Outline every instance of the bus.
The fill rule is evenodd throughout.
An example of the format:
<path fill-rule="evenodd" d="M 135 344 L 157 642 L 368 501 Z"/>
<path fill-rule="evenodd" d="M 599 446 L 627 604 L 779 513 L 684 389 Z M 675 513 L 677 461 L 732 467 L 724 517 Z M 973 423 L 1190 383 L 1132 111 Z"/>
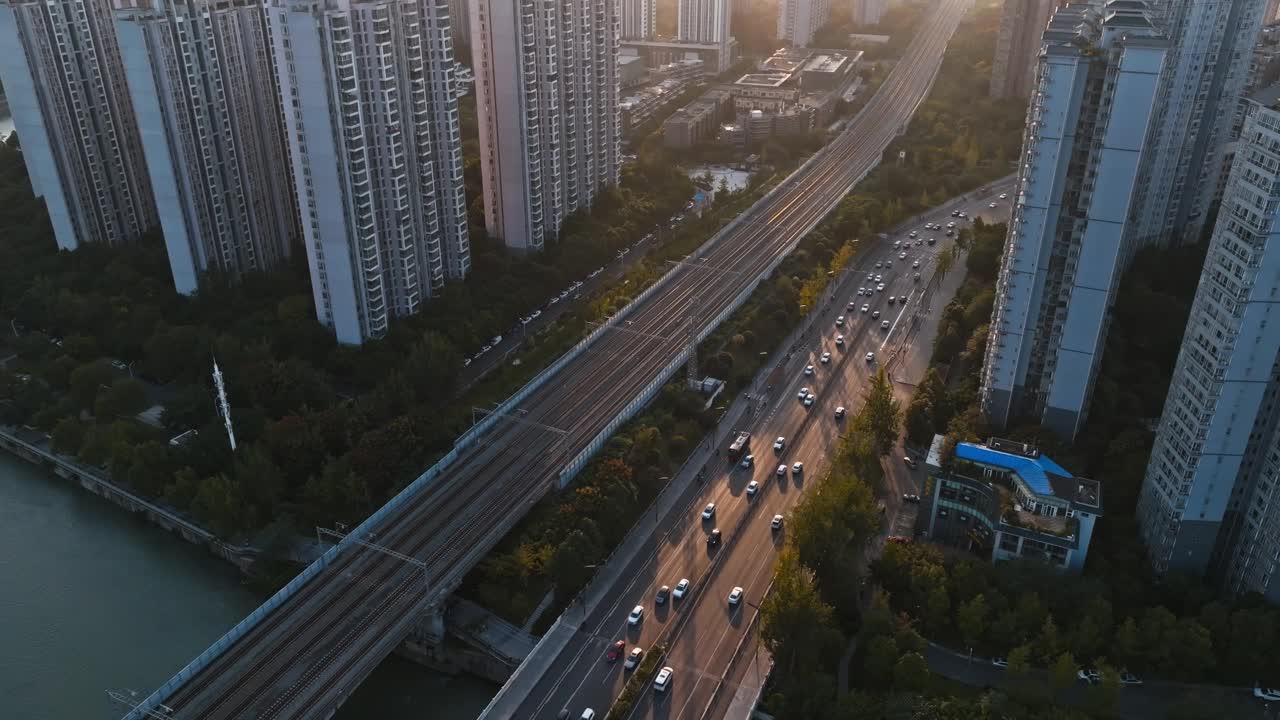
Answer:
<path fill-rule="evenodd" d="M 740 432 L 735 438 L 729 447 L 728 452 L 728 457 L 731 462 L 738 462 L 741 458 L 748 446 L 749 442 L 749 433 L 745 432 Z"/>

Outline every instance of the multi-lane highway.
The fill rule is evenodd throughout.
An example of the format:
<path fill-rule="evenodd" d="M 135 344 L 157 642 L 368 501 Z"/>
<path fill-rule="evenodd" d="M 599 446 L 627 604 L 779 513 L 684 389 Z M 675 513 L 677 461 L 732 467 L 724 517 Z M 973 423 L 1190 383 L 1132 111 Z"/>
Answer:
<path fill-rule="evenodd" d="M 745 667 L 727 677 L 727 693 L 716 690 L 740 650 L 750 656 L 755 638 L 744 639 L 769 582 L 776 552 L 785 540 L 786 526 L 775 532 L 769 523 L 775 514 L 786 516 L 808 486 L 825 471 L 845 423 L 834 416 L 838 406 L 853 414 L 860 405 L 869 375 L 895 350 L 901 350 L 891 375 L 916 381 L 924 372 L 940 312 L 963 275 L 959 268 L 934 291 L 915 334 L 907 329 L 920 297 L 933 276 L 939 252 L 950 252 L 950 241 L 941 234 L 911 227 L 865 252 L 813 319 L 813 330 L 783 367 L 782 380 L 767 392 L 764 407 L 739 428 L 750 432 L 755 466 L 747 469 L 721 458 L 703 487 L 652 533 L 653 552 L 642 553 L 619 575 L 624 579 L 584 621 L 580 632 L 555 660 L 514 717 L 523 718 L 555 717 L 564 709 L 576 720 L 587 707 L 600 712 L 609 708 L 630 676 L 622 661 L 610 661 L 605 653 L 619 640 L 648 652 L 661 642 L 669 646 L 663 664 L 675 670 L 670 688 L 662 694 L 646 689 L 629 718 L 721 718 Z M 890 463 L 887 531 L 910 533 L 913 506 L 901 506 L 901 493 L 918 493 L 920 479 L 899 463 Z M 1009 206 L 1002 201 L 994 211 L 986 205 L 1005 189 L 997 186 L 990 195 L 948 208 L 1003 221 Z M 687 577 L 693 592 L 682 599 L 656 604 L 655 593 L 663 584 L 672 587 Z M 916 245 L 906 232 L 911 229 L 940 238 L 937 246 Z M 858 288 L 876 286 L 867 276 L 881 275 L 885 290 L 859 296 Z M 733 587 L 744 588 L 744 601 L 734 608 L 727 603 Z M 640 624 L 630 625 L 627 617 L 636 604 L 646 609 Z M 943 224 L 954 219 L 943 210 L 921 220 Z M 817 396 L 811 408 L 799 401 L 802 386 Z M 710 548 L 706 539 L 713 529 L 721 529 L 721 545 Z M 711 501 L 717 506 L 713 520 L 703 520 L 700 511 Z M 787 439 L 781 454 L 771 449 L 774 438 Z M 805 464 L 799 477 L 790 469 L 797 460 Z M 899 396 L 905 399 L 911 388 L 898 382 Z M 753 480 L 760 489 L 748 497 L 746 487 Z M 905 296 L 909 302 L 889 304 L 887 298 Z M 789 468 L 781 479 L 776 472 L 782 463 Z M 894 241 L 910 244 L 895 249 Z"/>
<path fill-rule="evenodd" d="M 705 326 L 824 216 L 879 157 L 927 92 L 967 0 L 941 0 L 903 58 L 855 122 L 816 158 L 753 209 L 749 217 L 702 254 L 698 264 L 679 267 L 674 277 L 630 314 L 627 332 L 609 332 L 532 394 L 510 415 L 464 452 L 446 472 L 380 523 L 365 543 L 351 548 L 161 701 L 179 718 L 325 718 L 408 632 L 421 606 L 439 602 L 512 525 L 553 485 L 560 471 L 683 350 L 689 318 Z"/>

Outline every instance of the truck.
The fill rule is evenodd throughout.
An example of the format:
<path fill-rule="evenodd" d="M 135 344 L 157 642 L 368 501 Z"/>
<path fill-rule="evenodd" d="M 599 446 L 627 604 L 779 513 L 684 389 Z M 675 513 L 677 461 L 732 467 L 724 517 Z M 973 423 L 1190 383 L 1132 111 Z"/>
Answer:
<path fill-rule="evenodd" d="M 749 433 L 745 432 L 739 432 L 729 447 L 728 452 L 728 457 L 731 462 L 736 462 L 741 459 L 749 444 Z"/>

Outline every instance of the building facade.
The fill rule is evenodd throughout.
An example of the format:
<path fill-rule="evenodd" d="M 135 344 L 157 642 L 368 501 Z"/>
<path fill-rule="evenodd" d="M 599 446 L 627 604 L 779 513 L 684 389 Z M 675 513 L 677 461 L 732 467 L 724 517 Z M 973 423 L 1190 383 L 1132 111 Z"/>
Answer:
<path fill-rule="evenodd" d="M 620 0 L 620 10 L 621 14 L 620 25 L 621 38 L 630 39 L 651 39 L 657 35 L 656 24 L 657 15 L 656 8 L 657 0 Z"/>
<path fill-rule="evenodd" d="M 470 266 L 450 26 L 447 0 L 272 0 L 267 6 L 299 207 L 317 313 L 321 322 L 333 327 L 340 342 L 355 343 L 385 335 L 392 318 L 414 313 L 449 278 L 462 278 Z"/>
<path fill-rule="evenodd" d="M 1117 12 L 1114 0 L 1106 9 L 1071 4 L 1056 13 L 1047 30 L 1028 113 L 1013 209 L 999 275 L 980 392 L 980 404 L 989 421 L 1000 428 L 1018 420 L 1036 421 L 1071 439 L 1083 422 L 1105 341 L 1111 306 L 1120 277 L 1139 247 L 1126 227 L 1134 202 L 1139 169 L 1148 159 L 1148 137 L 1167 46 L 1142 12 Z"/>
<path fill-rule="evenodd" d="M 970 550 L 989 557 L 992 562 L 1025 558 L 1034 559 L 1069 572 L 1081 572 L 1086 562 L 1094 528 L 1103 511 L 1101 486 L 1096 480 L 1076 477 L 1035 448 L 1022 443 L 992 437 L 985 443 L 957 443 L 953 459 L 943 464 L 940 454 L 946 439 L 936 435 L 926 459 L 926 469 L 932 478 L 933 495 L 928 505 L 927 537 L 932 541 Z"/>
<path fill-rule="evenodd" d="M 0 73 L 35 194 L 45 201 L 58 247 L 71 250 L 89 241 L 114 245 L 129 242 L 158 223 L 141 143 L 126 82 L 109 0 L 0 0 Z"/>
<path fill-rule="evenodd" d="M 720 44 L 727 43 L 730 37 L 730 20 L 731 8 L 729 0 L 678 0 L 677 36 L 679 40 L 697 43 Z"/>
<path fill-rule="evenodd" d="M 557 237 L 566 215 L 589 207 L 602 187 L 616 184 L 619 174 L 620 137 L 617 4 L 577 0 L 562 2 L 535 0 L 520 6 L 497 0 L 473 0 L 471 24 L 487 232 L 517 251 L 538 251 Z"/>
<path fill-rule="evenodd" d="M 1280 554 L 1280 509 L 1275 492 L 1280 466 L 1280 435 L 1277 431 L 1277 382 L 1280 377 L 1280 314 L 1274 301 L 1280 285 L 1280 95 L 1274 87 L 1250 103 L 1163 410 L 1138 505 L 1139 524 L 1155 570 L 1212 574 L 1238 592 L 1257 591 L 1280 601 L 1280 585 L 1270 586 Z"/>
<path fill-rule="evenodd" d="M 1171 46 L 1157 102 L 1160 151 L 1153 155 L 1154 162 L 1144 173 L 1135 230 L 1142 238 L 1160 242 L 1201 240 L 1213 205 L 1220 197 L 1237 107 L 1248 79 L 1251 51 L 1258 38 L 1266 0 L 1175 0 L 1151 7 L 1162 10 L 1157 19 Z"/>
<path fill-rule="evenodd" d="M 851 19 L 855 26 L 863 27 L 878 25 L 886 9 L 887 0 L 851 0 L 850 7 Z"/>
<path fill-rule="evenodd" d="M 452 36 L 455 46 L 460 45 L 470 46 L 470 11 L 469 7 L 471 0 L 449 0 L 449 19 L 452 29 Z"/>
<path fill-rule="evenodd" d="M 830 9 L 829 0 L 780 0 L 777 24 L 777 38 L 793 47 L 809 47 L 816 31 L 828 21 Z"/>
<path fill-rule="evenodd" d="M 1054 9 L 1061 4 L 1060 0 L 1006 0 L 1003 9 L 990 81 L 990 96 L 998 98 L 1028 98 L 1034 81 L 1041 44 L 1041 38 Z"/>
<path fill-rule="evenodd" d="M 252 0 L 230 0 L 214 4 L 205 0 L 116 0 L 117 34 L 175 284 L 180 293 L 195 294 L 202 274 L 211 269 L 231 274 L 269 269 L 288 256 L 298 233 L 297 212 L 291 179 L 280 103 L 263 5 Z"/>

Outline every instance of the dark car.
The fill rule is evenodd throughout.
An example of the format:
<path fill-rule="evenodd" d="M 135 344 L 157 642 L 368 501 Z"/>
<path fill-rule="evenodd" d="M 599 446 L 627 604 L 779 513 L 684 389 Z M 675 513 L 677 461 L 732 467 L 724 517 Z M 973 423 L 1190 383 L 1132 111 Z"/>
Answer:
<path fill-rule="evenodd" d="M 615 662 L 622 656 L 625 651 L 625 641 L 619 640 L 612 644 L 606 654 L 606 657 L 609 662 Z"/>
<path fill-rule="evenodd" d="M 720 544 L 721 536 L 721 532 L 719 528 L 714 528 L 707 538 L 707 544 L 710 546 L 716 546 Z"/>

